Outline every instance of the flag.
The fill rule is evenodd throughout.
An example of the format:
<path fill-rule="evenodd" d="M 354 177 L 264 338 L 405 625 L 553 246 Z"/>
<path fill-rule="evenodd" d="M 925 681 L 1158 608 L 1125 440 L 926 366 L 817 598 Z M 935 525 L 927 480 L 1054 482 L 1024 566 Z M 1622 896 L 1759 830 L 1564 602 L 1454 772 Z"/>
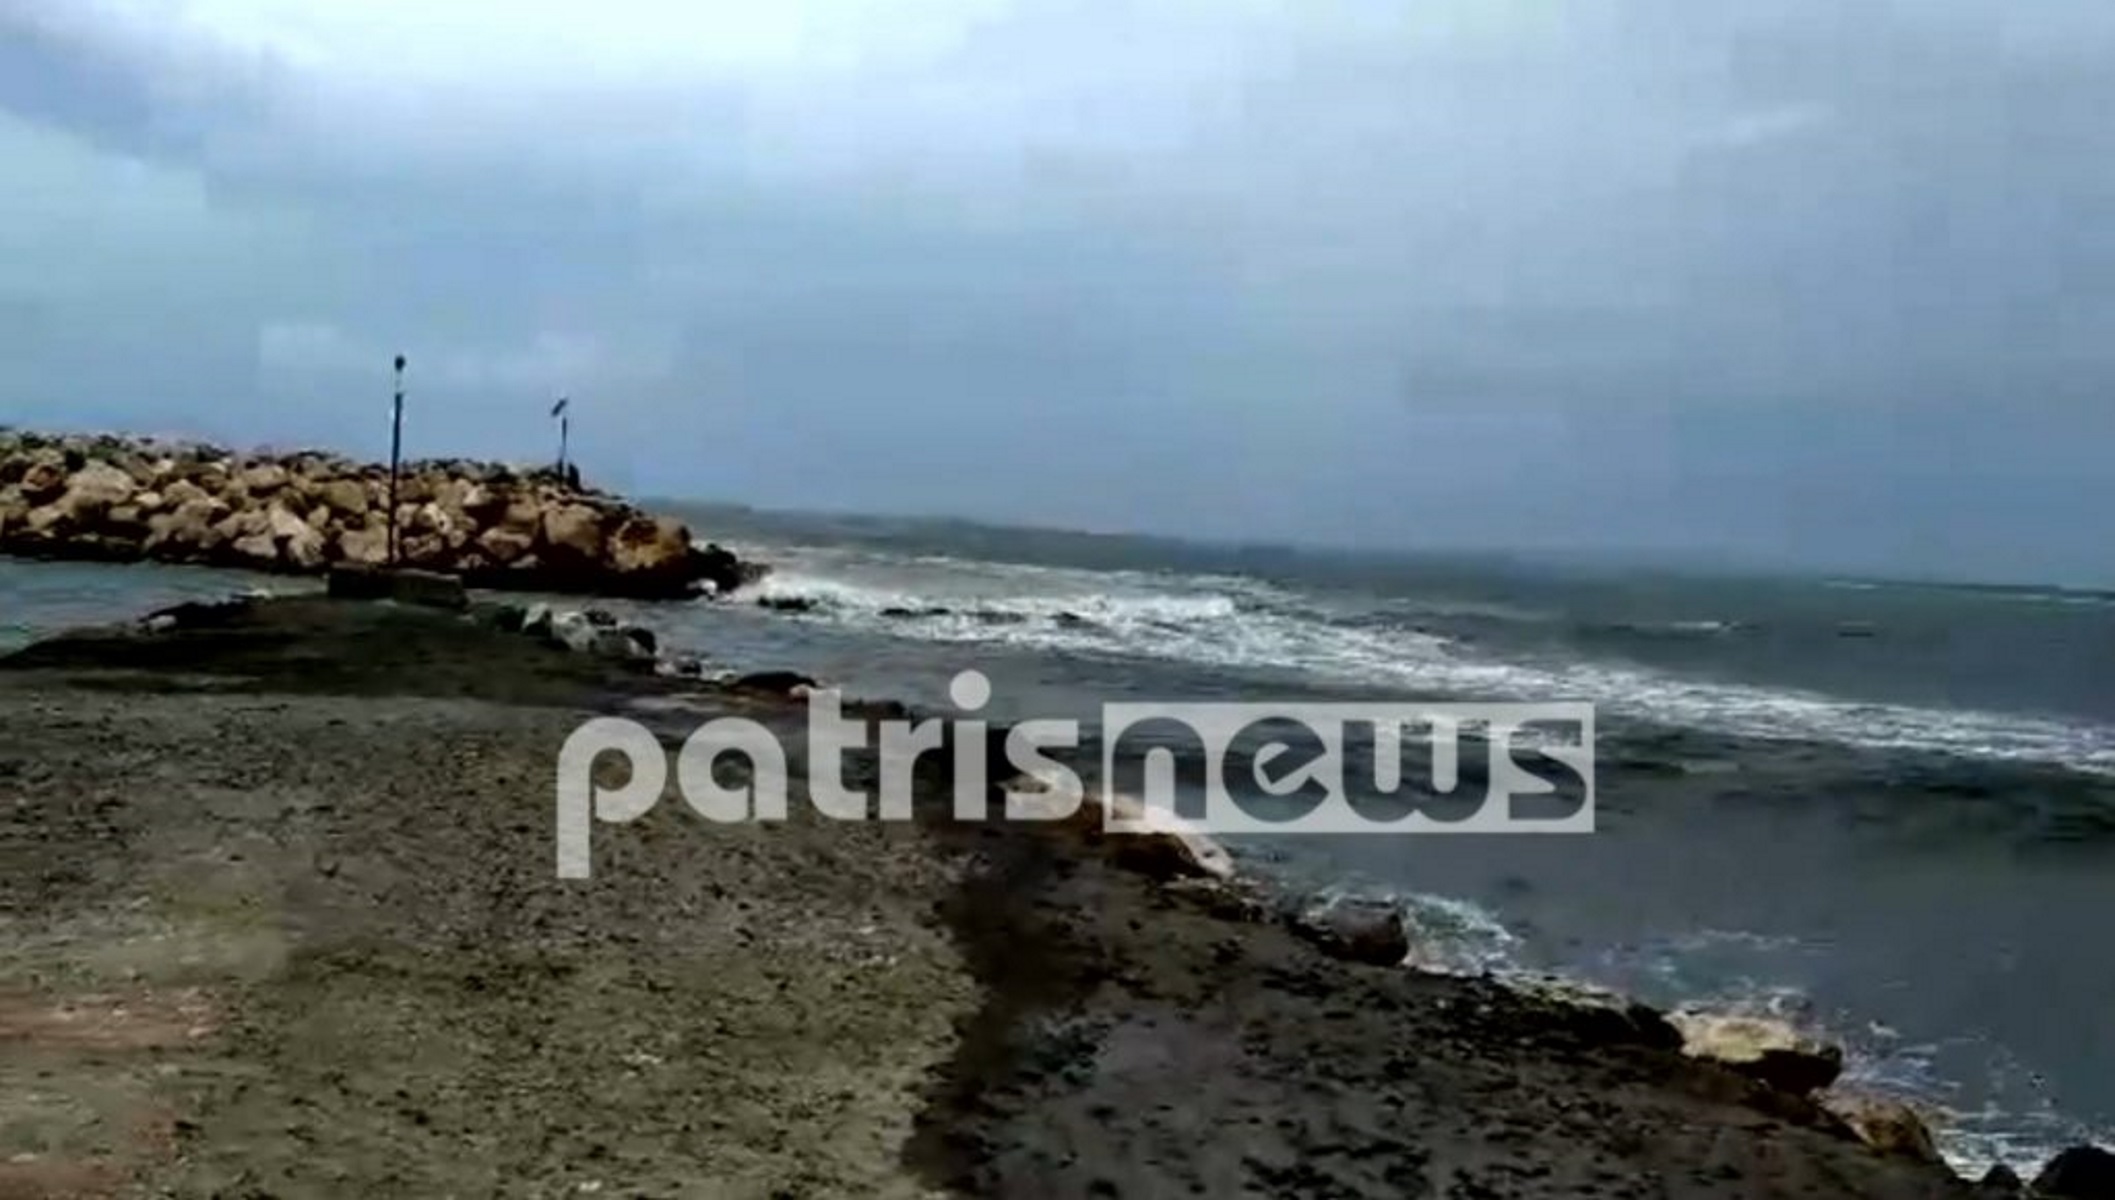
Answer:
<path fill-rule="evenodd" d="M 565 413 L 570 403 L 569 398 L 561 398 L 556 403 L 551 410 L 550 415 L 554 418 L 558 417 Z"/>

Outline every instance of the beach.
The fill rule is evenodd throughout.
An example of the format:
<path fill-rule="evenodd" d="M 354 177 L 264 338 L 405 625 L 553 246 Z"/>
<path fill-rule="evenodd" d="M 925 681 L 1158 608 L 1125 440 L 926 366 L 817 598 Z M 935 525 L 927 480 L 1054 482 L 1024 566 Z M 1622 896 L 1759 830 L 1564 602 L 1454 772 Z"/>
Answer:
<path fill-rule="evenodd" d="M 706 825 L 672 802 L 598 839 L 592 881 L 558 881 L 551 871 L 551 769 L 556 748 L 586 714 L 670 715 L 676 682 L 530 644 L 458 614 L 310 599 L 266 603 L 214 628 L 44 641 L 0 668 L 6 911 L 7 1194 L 1034 1195 L 1935 1196 L 1967 1192 L 1942 1166 L 1878 1157 L 1806 1102 L 1679 1054 L 1649 1016 L 1551 1001 L 1491 981 L 1334 961 L 1269 921 L 1233 919 L 1212 902 L 1007 824 L 836 822 L 796 807 L 785 824 Z M 737 711 L 798 737 L 798 705 L 688 686 L 682 720 Z"/>

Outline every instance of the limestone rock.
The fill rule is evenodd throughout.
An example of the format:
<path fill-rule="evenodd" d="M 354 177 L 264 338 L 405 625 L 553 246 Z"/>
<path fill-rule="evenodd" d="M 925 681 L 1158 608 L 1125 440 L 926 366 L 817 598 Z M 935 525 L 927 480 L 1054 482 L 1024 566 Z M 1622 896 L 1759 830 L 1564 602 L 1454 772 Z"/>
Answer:
<path fill-rule="evenodd" d="M 1841 1074 L 1844 1058 L 1841 1048 L 1804 1035 L 1784 1022 L 1765 1018 L 1677 1012 L 1669 1018 L 1683 1036 L 1683 1052 L 1691 1057 L 1714 1061 L 1778 1090 L 1802 1095 L 1827 1087 Z"/>

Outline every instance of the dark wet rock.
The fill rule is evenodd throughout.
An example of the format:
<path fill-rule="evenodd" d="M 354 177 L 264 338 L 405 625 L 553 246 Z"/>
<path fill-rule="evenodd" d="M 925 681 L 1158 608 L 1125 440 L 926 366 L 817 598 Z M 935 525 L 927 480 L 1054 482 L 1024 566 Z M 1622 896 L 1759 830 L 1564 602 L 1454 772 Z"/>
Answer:
<path fill-rule="evenodd" d="M 659 652 L 659 637 L 652 629 L 642 626 L 630 625 L 622 627 L 621 634 L 643 648 L 649 656 Z"/>
<path fill-rule="evenodd" d="M 616 628 L 619 624 L 618 617 L 604 609 L 590 608 L 583 611 L 581 615 L 586 619 L 589 624 L 597 628 L 604 629 Z"/>
<path fill-rule="evenodd" d="M 2016 1171 L 2007 1165 L 2000 1163 L 1991 1167 L 1977 1185 L 1979 1194 L 1994 1200 L 2009 1200 L 2024 1194 L 2025 1184 Z"/>
<path fill-rule="evenodd" d="M 944 606 L 929 606 L 916 608 L 903 606 L 889 606 L 880 610 L 880 616 L 892 619 L 907 619 L 941 617 L 951 615 L 953 610 Z"/>
<path fill-rule="evenodd" d="M 743 675 L 734 680 L 730 686 L 737 690 L 781 696 L 791 696 L 799 689 L 813 688 L 819 686 L 818 682 L 809 676 L 794 671 L 765 671 Z"/>
<path fill-rule="evenodd" d="M 2034 1180 L 2032 1195 L 2053 1200 L 2115 1200 L 2115 1154 L 2096 1146 L 2084 1145 L 2065 1150 L 2050 1162 Z"/>
<path fill-rule="evenodd" d="M 169 632 L 181 629 L 196 629 L 227 625 L 243 617 L 256 602 L 250 597 L 232 597 L 221 601 L 199 602 L 186 602 L 156 610 L 141 619 L 140 626 L 152 632 Z"/>
<path fill-rule="evenodd" d="M 549 638 L 556 615 L 550 605 L 540 603 L 529 607 L 523 615 L 518 631 L 527 636 L 538 638 Z"/>
<path fill-rule="evenodd" d="M 331 598 L 346 600 L 382 600 L 431 608 L 460 609 L 468 607 L 468 597 L 461 578 L 452 574 L 412 569 L 395 569 L 342 565 L 330 569 L 328 577 L 328 594 Z"/>
<path fill-rule="evenodd" d="M 700 658 L 688 655 L 678 655 L 663 660 L 658 664 L 657 671 L 663 675 L 676 678 L 701 678 L 705 672 L 705 664 Z"/>
<path fill-rule="evenodd" d="M 486 621 L 495 628 L 508 633 L 518 633 L 522 631 L 530 610 L 527 606 L 507 604 L 503 604 L 494 607 L 486 613 Z"/>
<path fill-rule="evenodd" d="M 1399 966 L 1410 956 L 1411 946 L 1408 930 L 1398 906 L 1379 902 L 1342 901 L 1295 915 L 1290 924 L 1294 932 L 1332 957 L 1347 961 L 1382 966 Z"/>
<path fill-rule="evenodd" d="M 788 613 L 805 613 L 813 611 L 817 606 L 817 601 L 809 596 L 773 596 L 759 597 L 756 602 L 758 607 L 773 611 Z"/>
<path fill-rule="evenodd" d="M 756 582 L 768 574 L 768 568 L 761 564 L 745 562 L 731 551 L 714 543 L 690 549 L 690 571 L 712 595 L 725 596 Z"/>

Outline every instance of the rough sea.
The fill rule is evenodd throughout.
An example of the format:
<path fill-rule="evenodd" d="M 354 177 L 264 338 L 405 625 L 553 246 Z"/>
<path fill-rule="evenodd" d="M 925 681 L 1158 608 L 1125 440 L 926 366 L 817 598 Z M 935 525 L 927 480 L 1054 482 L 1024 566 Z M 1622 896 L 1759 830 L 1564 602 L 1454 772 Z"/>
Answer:
<path fill-rule="evenodd" d="M 1234 841 L 1236 855 L 1302 889 L 1389 898 L 1403 906 L 1431 953 L 1460 970 L 1558 972 L 1630 991 L 1654 1002 L 1775 1013 L 1847 1045 L 1852 1082 L 1913 1097 L 1941 1113 L 1940 1142 L 1965 1171 L 2002 1159 L 2027 1172 L 2065 1144 L 2115 1141 L 2115 593 L 1544 564 L 1491 557 L 1383 557 L 1001 529 L 965 523 L 798 516 L 697 508 L 692 525 L 777 568 L 758 594 L 813 601 L 807 612 L 772 612 L 749 602 L 615 607 L 734 668 L 798 668 L 857 694 L 946 708 L 948 681 L 973 666 L 994 683 L 987 718 L 1092 717 L 1110 701 L 1587 700 L 1598 706 L 1597 832 L 1582 836 L 1263 836 Z M 0 563 L 0 650 L 64 625 L 127 617 L 161 604 L 260 585 L 285 592 L 313 585 L 169 568 Z"/>

